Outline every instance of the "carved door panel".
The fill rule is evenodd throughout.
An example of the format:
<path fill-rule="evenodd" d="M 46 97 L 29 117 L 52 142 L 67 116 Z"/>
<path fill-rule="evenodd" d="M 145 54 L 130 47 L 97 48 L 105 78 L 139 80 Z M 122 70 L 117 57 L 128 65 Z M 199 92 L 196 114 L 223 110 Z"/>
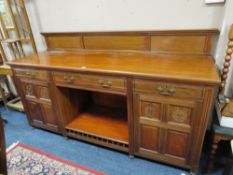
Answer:
<path fill-rule="evenodd" d="M 44 123 L 44 119 L 43 114 L 41 110 L 40 104 L 36 103 L 37 102 L 27 101 L 27 107 L 30 114 L 30 118 L 33 123 L 33 124 L 37 125 L 35 124 L 42 124 Z"/>
<path fill-rule="evenodd" d="M 140 116 L 142 116 L 149 119 L 160 120 L 161 118 L 161 104 L 159 103 L 151 102 L 145 101 L 147 100 L 142 100 L 140 103 L 141 108 L 140 112 Z"/>
<path fill-rule="evenodd" d="M 34 85 L 29 83 L 23 82 L 22 81 L 23 91 L 26 99 L 30 100 L 31 99 L 36 99 L 36 93 Z"/>
<path fill-rule="evenodd" d="M 158 96 L 151 94 L 134 94 L 134 102 L 136 102 L 134 106 L 134 111 L 136 116 L 135 132 L 136 140 L 137 140 L 135 152 L 143 156 L 148 156 L 153 157 L 156 159 L 164 159 L 169 160 L 173 162 L 177 161 L 180 164 L 188 164 L 188 159 L 189 149 L 191 141 L 191 135 L 194 118 L 199 116 L 196 116 L 197 106 L 195 101 L 164 96 Z"/>
<path fill-rule="evenodd" d="M 36 87 L 37 94 L 37 98 L 43 101 L 47 102 L 51 102 L 49 91 L 48 87 L 44 86 L 38 85 Z"/>

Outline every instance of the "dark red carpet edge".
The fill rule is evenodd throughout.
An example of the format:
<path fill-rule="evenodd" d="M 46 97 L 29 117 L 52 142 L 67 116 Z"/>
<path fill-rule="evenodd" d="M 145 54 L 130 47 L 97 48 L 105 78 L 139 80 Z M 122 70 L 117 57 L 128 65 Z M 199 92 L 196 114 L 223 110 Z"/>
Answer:
<path fill-rule="evenodd" d="M 107 175 L 103 173 L 96 170 L 94 170 L 90 168 L 83 166 L 67 160 L 65 160 L 61 158 L 57 157 L 53 155 L 37 149 L 23 144 L 19 143 L 17 144 L 8 150 L 7 153 L 10 153 L 11 152 L 18 147 L 22 147 L 24 148 L 32 151 L 42 155 L 47 156 L 47 157 L 52 159 L 63 163 L 74 167 L 77 168 L 82 169 L 88 171 L 97 175 Z"/>

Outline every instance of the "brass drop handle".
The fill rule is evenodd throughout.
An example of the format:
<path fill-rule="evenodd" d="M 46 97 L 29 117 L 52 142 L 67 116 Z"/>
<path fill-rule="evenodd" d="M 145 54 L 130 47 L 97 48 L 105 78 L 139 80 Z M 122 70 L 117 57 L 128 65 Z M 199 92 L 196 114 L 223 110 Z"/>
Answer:
<path fill-rule="evenodd" d="M 65 82 L 66 80 L 67 82 L 68 78 L 65 74 L 63 78 Z"/>
<path fill-rule="evenodd" d="M 32 77 L 30 78 L 35 78 L 36 74 L 36 72 L 31 72 L 27 71 L 26 74 L 26 75 Z"/>
<path fill-rule="evenodd" d="M 64 75 L 63 80 L 64 78 L 64 81 L 68 83 L 72 83 L 75 79 L 73 76 L 67 77 L 69 76 Z"/>
<path fill-rule="evenodd" d="M 168 89 L 166 87 L 166 91 L 165 92 L 165 88 L 161 85 L 157 87 L 157 89 L 160 95 L 169 96 L 171 96 L 175 94 L 176 92 L 176 88 L 174 87 L 172 87 Z"/>
<path fill-rule="evenodd" d="M 161 85 L 157 87 L 157 89 L 159 92 L 160 93 L 164 91 L 164 87 Z"/>
<path fill-rule="evenodd" d="M 175 87 L 172 87 L 167 91 L 172 95 L 176 93 L 176 88 Z"/>
<path fill-rule="evenodd" d="M 36 77 L 36 72 L 31 72 L 31 77 L 34 78 Z"/>
<path fill-rule="evenodd" d="M 72 76 L 71 75 L 70 79 L 72 82 L 76 79 Z"/>
<path fill-rule="evenodd" d="M 104 85 L 104 81 L 103 80 L 99 80 L 99 85 L 102 86 Z"/>
<path fill-rule="evenodd" d="M 108 81 L 108 86 L 111 87 L 112 87 L 112 81 Z"/>
<path fill-rule="evenodd" d="M 112 86 L 112 81 L 109 81 L 106 83 L 105 84 L 103 80 L 99 80 L 99 85 L 103 88 L 111 88 Z"/>

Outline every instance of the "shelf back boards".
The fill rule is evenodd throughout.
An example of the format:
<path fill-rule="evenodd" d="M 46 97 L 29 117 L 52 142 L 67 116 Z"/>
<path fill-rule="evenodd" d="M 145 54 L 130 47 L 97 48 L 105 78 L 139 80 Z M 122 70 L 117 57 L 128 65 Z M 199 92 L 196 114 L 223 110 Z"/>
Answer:
<path fill-rule="evenodd" d="M 189 54 L 210 55 L 213 41 L 213 37 L 218 35 L 220 31 L 213 29 L 208 30 L 180 30 L 158 31 L 138 31 L 116 32 L 73 32 L 69 33 L 65 32 L 59 33 L 41 33 L 45 38 L 48 50 L 78 50 L 82 49 L 93 50 L 114 50 L 137 51 L 144 51 L 166 53 L 185 54 Z"/>

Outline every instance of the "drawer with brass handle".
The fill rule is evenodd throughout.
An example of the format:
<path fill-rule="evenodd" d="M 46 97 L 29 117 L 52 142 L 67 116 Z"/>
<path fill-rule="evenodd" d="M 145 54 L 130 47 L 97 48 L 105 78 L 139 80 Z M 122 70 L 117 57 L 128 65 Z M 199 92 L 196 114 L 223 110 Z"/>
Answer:
<path fill-rule="evenodd" d="M 100 79 L 99 81 L 99 85 L 104 88 L 111 88 L 112 86 L 112 81 L 110 80 L 106 80 Z"/>
<path fill-rule="evenodd" d="M 75 77 L 73 76 L 69 76 L 65 75 L 64 74 L 63 79 L 66 83 L 73 83 L 75 81 Z"/>
<path fill-rule="evenodd" d="M 48 80 L 48 72 L 44 70 L 30 69 L 19 68 L 16 68 L 12 70 L 14 71 L 16 76 L 19 77 L 29 78 L 34 79 L 44 80 Z"/>
<path fill-rule="evenodd" d="M 86 88 L 95 88 L 101 89 L 114 90 L 124 92 L 126 92 L 126 79 L 121 77 L 115 77 L 98 75 L 86 74 L 79 73 L 75 73 L 63 72 L 56 71 L 54 72 L 53 73 L 53 78 L 56 84 L 71 84 L 75 86 L 82 86 Z"/>
<path fill-rule="evenodd" d="M 157 90 L 160 95 L 171 96 L 173 96 L 176 92 L 176 88 L 175 87 L 171 87 L 167 88 L 167 87 L 163 85 L 159 85 L 156 90 Z"/>
<path fill-rule="evenodd" d="M 203 96 L 204 88 L 205 87 L 193 86 L 182 84 L 178 84 L 162 82 L 152 81 L 145 80 L 141 80 L 137 79 L 138 80 L 134 80 L 134 92 L 143 92 L 154 93 L 165 96 L 172 96 L 192 98 L 200 98 Z"/>

